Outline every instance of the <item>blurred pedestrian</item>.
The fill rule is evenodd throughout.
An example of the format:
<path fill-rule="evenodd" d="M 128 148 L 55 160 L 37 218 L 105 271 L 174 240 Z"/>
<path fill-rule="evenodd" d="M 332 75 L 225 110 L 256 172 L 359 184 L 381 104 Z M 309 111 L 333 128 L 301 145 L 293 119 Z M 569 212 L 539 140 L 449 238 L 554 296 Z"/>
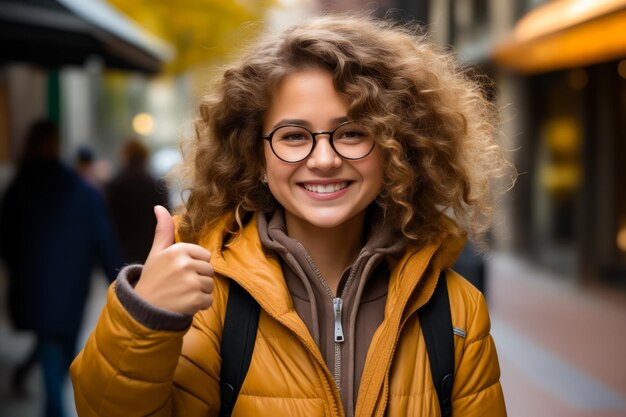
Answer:
<path fill-rule="evenodd" d="M 485 298 L 487 297 L 485 260 L 483 255 L 470 240 L 467 243 L 459 255 L 456 262 L 452 268 L 475 286 L 482 293 Z"/>
<path fill-rule="evenodd" d="M 45 412 L 46 417 L 64 416 L 62 389 L 74 354 L 94 266 L 98 260 L 109 279 L 113 280 L 121 266 L 121 256 L 104 199 L 96 190 L 59 160 L 59 128 L 53 121 L 43 120 L 32 124 L 25 141 L 25 149 L 15 177 L 3 198 L 0 215 L 0 254 L 6 263 L 9 274 L 9 311 L 14 327 L 18 330 L 33 330 L 37 338 L 36 356 L 42 367 L 46 399 Z M 19 391 L 27 374 L 27 365 L 17 367 L 13 381 Z"/>
<path fill-rule="evenodd" d="M 125 263 L 141 263 L 148 257 L 156 224 L 154 216 L 146 214 L 151 213 L 155 205 L 168 206 L 168 197 L 167 188 L 164 181 L 153 178 L 148 172 L 146 166 L 149 154 L 148 149 L 139 141 L 135 139 L 130 139 L 123 146 L 121 155 L 122 159 L 122 167 L 119 173 L 107 184 L 105 189 L 111 212 L 122 246 Z"/>
<path fill-rule="evenodd" d="M 111 166 L 110 162 L 103 159 L 98 159 L 94 150 L 89 145 L 81 145 L 77 148 L 74 163 L 74 168 L 83 179 L 99 191 L 102 192 L 105 185 L 110 179 L 111 173 Z"/>
<path fill-rule="evenodd" d="M 486 303 L 476 288 L 450 269 L 469 234 L 477 240 L 488 226 L 492 200 L 491 180 L 511 171 L 496 141 L 495 109 L 452 57 L 407 27 L 363 17 L 325 16 L 304 21 L 278 34 L 268 34 L 225 69 L 202 102 L 184 169 L 190 175 L 185 209 L 176 220 L 162 207 L 154 208 L 158 222 L 151 250 L 143 266 L 126 267 L 112 286 L 100 322 L 71 369 L 77 409 L 81 415 L 147 415 L 195 417 L 229 415 L 222 401 L 237 395 L 232 416 L 428 416 L 451 415 L 502 417 L 506 414 L 495 347 L 491 337 Z M 238 396 L 237 386 L 219 384 L 223 360 L 231 351 L 222 351 L 225 316 L 238 287 L 261 307 L 250 365 Z M 450 306 L 451 320 L 422 331 L 420 308 L 442 287 L 449 297 L 436 305 Z M 430 361 L 425 338 L 443 331 L 451 349 Z M 438 358 L 450 360 L 455 376 L 436 381 L 429 371 Z M 439 388 L 452 386 L 447 400 L 438 397 Z M 243 319 L 236 330 L 247 332 Z"/>

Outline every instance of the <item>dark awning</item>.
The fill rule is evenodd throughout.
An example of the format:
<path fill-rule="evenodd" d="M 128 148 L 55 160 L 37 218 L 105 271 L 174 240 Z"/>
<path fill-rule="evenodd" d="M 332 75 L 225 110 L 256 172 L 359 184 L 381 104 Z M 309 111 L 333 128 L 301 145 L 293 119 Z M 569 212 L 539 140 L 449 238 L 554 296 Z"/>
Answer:
<path fill-rule="evenodd" d="M 626 57 L 626 0 L 556 0 L 544 4 L 532 10 L 518 22 L 510 38 L 496 47 L 492 54 L 493 60 L 496 64 L 529 74 L 590 65 Z"/>
<path fill-rule="evenodd" d="M 66 65 L 83 65 L 91 57 L 99 57 L 105 66 L 151 73 L 157 72 L 161 69 L 163 61 L 170 59 L 173 54 L 172 48 L 167 44 L 148 34 L 126 17 L 109 6 L 101 0 L 0 0 L 0 61 L 5 62 L 15 61 L 32 63 L 46 67 L 58 67 Z"/>

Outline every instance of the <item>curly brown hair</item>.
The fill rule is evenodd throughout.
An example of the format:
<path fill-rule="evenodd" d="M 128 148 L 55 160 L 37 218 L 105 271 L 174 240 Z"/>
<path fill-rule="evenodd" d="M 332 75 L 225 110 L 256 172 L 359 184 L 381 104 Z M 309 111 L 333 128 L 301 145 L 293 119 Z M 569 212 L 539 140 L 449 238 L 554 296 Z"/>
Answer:
<path fill-rule="evenodd" d="M 413 244 L 424 245 L 461 227 L 476 241 L 488 227 L 493 207 L 493 180 L 505 176 L 514 179 L 514 171 L 497 143 L 497 113 L 494 106 L 485 98 L 480 83 L 472 80 L 451 54 L 433 44 L 418 28 L 364 17 L 324 16 L 310 19 L 278 34 L 268 34 L 246 50 L 240 58 L 228 66 L 200 105 L 200 115 L 195 124 L 195 134 L 183 167 L 188 182 L 185 188 L 189 191 L 178 231 L 184 240 L 197 241 L 203 230 L 217 222 L 225 213 L 234 213 L 240 227 L 243 218 L 256 211 L 272 211 L 278 204 L 261 181 L 264 165 L 262 131 L 264 113 L 270 105 L 273 92 L 287 75 L 307 68 L 322 68 L 332 73 L 335 88 L 349 102 L 348 117 L 366 125 L 375 136 L 384 158 L 385 174 L 383 190 L 375 202 L 381 209 L 387 224 L 398 228 Z"/>

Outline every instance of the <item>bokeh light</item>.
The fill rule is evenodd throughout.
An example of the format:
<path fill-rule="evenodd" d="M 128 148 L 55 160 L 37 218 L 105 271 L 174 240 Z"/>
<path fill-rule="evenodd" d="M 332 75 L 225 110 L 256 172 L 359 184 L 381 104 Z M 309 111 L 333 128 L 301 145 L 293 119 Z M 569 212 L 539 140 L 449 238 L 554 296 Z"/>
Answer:
<path fill-rule="evenodd" d="M 619 230 L 619 231 L 617 235 L 617 245 L 619 249 L 623 252 L 626 252 L 626 225 Z"/>
<path fill-rule="evenodd" d="M 625 79 L 626 79 L 626 60 L 621 60 L 618 65 L 618 72 L 621 77 Z"/>
<path fill-rule="evenodd" d="M 140 113 L 135 115 L 132 122 L 133 128 L 136 133 L 140 135 L 145 136 L 149 135 L 153 132 L 154 128 L 154 120 L 151 114 L 147 113 Z"/>

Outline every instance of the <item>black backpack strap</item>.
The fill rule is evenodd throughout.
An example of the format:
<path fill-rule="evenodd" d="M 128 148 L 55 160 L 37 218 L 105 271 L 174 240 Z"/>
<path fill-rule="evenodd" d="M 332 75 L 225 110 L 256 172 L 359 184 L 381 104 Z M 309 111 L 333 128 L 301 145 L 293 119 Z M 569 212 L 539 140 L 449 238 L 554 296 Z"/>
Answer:
<path fill-rule="evenodd" d="M 221 403 L 219 417 L 225 417 L 231 416 L 236 400 L 248 370 L 255 342 L 259 316 L 260 306 L 239 284 L 230 279 L 229 293 L 222 335 L 221 350 L 222 361 L 220 375 Z"/>
<path fill-rule="evenodd" d="M 445 273 L 441 271 L 434 293 L 429 301 L 418 311 L 420 323 L 425 340 L 434 384 L 438 395 L 442 417 L 449 417 L 452 413 L 451 397 L 454 369 L 454 348 L 453 331 Z"/>

